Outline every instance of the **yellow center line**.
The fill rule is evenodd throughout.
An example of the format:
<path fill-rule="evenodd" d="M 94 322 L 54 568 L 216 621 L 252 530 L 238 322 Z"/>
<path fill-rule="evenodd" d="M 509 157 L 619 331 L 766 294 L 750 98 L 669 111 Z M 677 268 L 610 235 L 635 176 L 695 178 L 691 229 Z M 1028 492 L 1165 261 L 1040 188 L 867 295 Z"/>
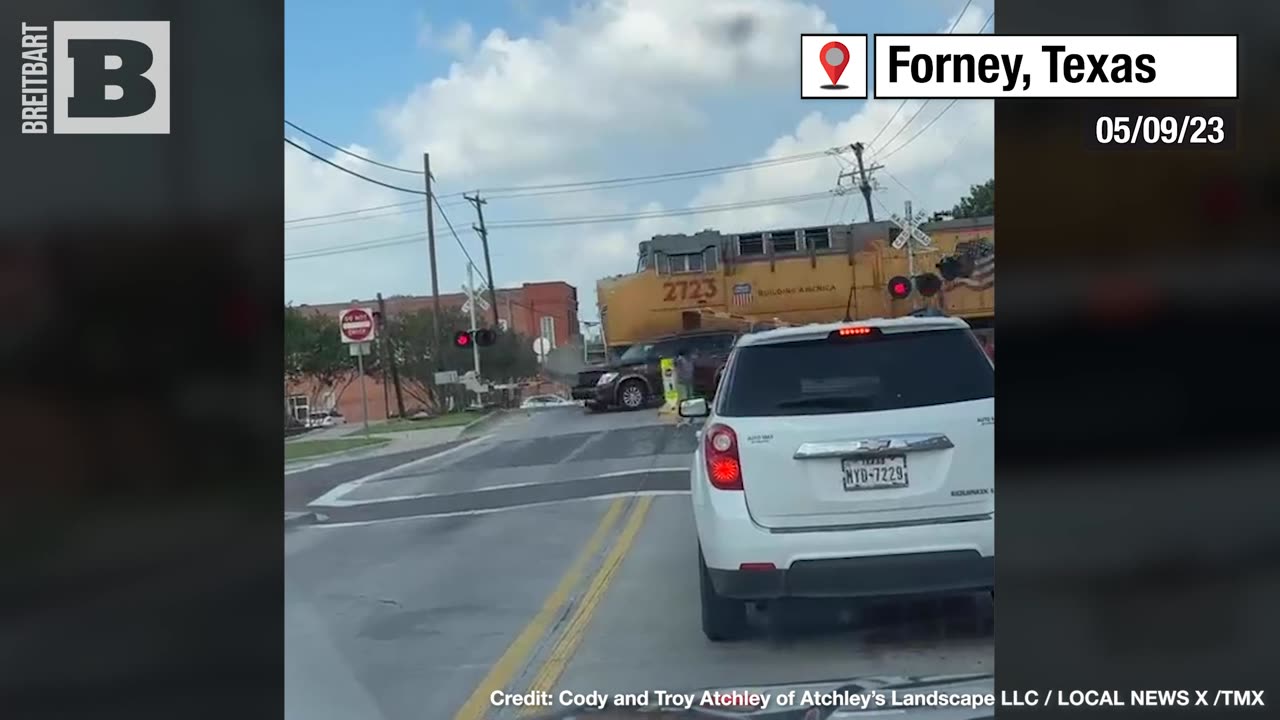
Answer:
<path fill-rule="evenodd" d="M 594 613 L 643 524 L 648 510 L 653 500 L 653 496 L 644 496 L 638 500 L 616 542 L 607 555 L 574 611 L 563 633 L 530 684 L 529 690 L 551 692 L 578 648 L 593 617 Z M 519 714 L 523 717 L 536 714 L 546 709 L 528 706 Z"/>
<path fill-rule="evenodd" d="M 537 613 L 523 629 L 475 689 L 469 698 L 454 716 L 455 720 L 481 720 L 490 709 L 490 696 L 496 690 L 504 690 L 562 612 L 571 595 L 590 563 L 605 542 L 621 514 L 626 498 L 617 498 L 609 506 L 597 527 L 581 551 Z"/>

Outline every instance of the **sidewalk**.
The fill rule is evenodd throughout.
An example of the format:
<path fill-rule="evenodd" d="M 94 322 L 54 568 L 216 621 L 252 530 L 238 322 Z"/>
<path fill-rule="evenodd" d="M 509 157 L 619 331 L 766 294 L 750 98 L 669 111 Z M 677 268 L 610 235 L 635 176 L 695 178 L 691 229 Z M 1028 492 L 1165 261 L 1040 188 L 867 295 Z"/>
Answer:
<path fill-rule="evenodd" d="M 457 439 L 464 429 L 461 425 L 456 427 L 432 428 L 390 433 L 370 433 L 371 437 L 385 438 L 389 441 L 380 445 L 352 449 L 330 454 L 312 456 L 286 462 L 285 469 L 286 474 L 329 465 L 350 460 L 392 454 L 444 444 Z M 344 436 L 348 438 L 362 437 L 362 432 Z"/>
<path fill-rule="evenodd" d="M 370 437 L 384 438 L 390 441 L 380 445 L 352 449 L 331 454 L 311 456 L 285 462 L 285 475 L 353 460 L 388 455 L 446 444 L 458 439 L 465 433 L 472 435 L 502 420 L 505 413 L 496 411 L 469 424 L 443 427 L 429 427 L 393 432 L 380 432 L 377 425 L 370 425 Z M 324 437 L 309 433 L 312 439 L 358 438 L 364 436 L 361 425 L 332 427 L 316 432 L 335 433 Z"/>

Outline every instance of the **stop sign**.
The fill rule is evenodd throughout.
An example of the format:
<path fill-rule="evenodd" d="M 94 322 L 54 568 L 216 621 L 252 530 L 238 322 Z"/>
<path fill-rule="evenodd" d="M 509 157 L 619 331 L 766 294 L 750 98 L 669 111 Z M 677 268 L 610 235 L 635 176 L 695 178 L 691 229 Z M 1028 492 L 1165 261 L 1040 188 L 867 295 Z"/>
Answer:
<path fill-rule="evenodd" d="M 369 311 L 363 308 L 350 308 L 342 312 L 339 318 L 340 330 L 343 341 L 353 343 L 364 342 L 370 339 L 374 330 L 374 323 L 372 315 Z"/>

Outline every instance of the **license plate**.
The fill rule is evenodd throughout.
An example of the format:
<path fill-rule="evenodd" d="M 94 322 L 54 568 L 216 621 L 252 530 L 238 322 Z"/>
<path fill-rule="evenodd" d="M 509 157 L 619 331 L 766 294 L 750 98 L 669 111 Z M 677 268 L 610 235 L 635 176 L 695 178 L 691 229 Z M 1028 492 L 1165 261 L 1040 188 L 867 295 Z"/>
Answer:
<path fill-rule="evenodd" d="M 904 487 L 908 486 L 908 475 L 905 455 L 861 458 L 847 458 L 842 460 L 843 482 L 845 491 Z"/>

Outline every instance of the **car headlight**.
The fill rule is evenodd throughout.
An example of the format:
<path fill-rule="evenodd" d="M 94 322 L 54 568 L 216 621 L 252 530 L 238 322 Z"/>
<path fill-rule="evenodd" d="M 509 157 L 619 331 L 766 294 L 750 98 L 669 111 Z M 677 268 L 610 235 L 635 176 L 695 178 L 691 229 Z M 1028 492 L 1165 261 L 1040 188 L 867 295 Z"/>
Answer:
<path fill-rule="evenodd" d="M 598 386 L 602 385 L 606 385 L 610 383 L 618 377 L 618 373 L 614 372 L 609 372 L 603 374 L 599 379 L 597 383 Z"/>

